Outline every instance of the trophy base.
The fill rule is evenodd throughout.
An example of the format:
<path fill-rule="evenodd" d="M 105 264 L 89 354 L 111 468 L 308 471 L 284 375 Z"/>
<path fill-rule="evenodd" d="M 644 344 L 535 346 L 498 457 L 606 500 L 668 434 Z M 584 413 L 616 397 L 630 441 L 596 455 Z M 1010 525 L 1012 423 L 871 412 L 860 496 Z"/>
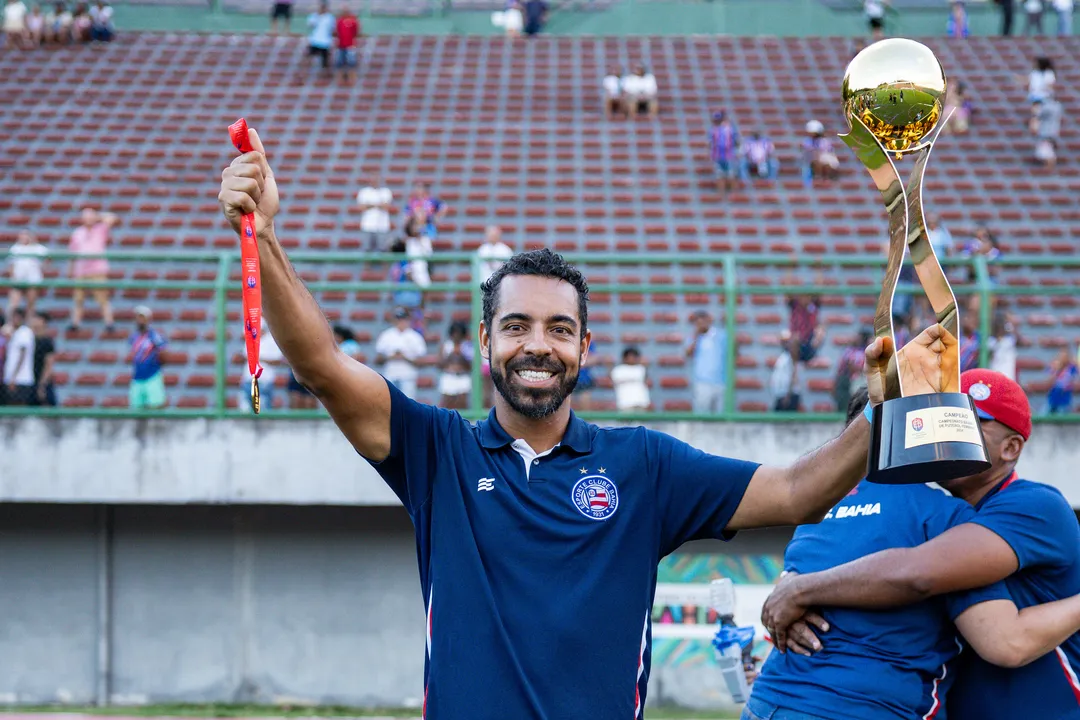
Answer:
<path fill-rule="evenodd" d="M 902 397 L 887 401 L 873 408 L 872 437 L 868 464 L 867 481 L 885 484 L 912 484 L 945 481 L 980 473 L 991 467 L 974 402 L 966 393 L 939 393 Z"/>

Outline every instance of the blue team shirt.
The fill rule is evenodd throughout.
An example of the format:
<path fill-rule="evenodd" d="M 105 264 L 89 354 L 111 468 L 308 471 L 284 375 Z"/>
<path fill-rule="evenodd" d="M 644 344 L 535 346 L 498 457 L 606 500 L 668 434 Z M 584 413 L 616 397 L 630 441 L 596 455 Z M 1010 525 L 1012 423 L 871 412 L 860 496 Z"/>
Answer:
<path fill-rule="evenodd" d="M 722 537 L 758 465 L 709 455 L 669 436 L 642 427 L 602 429 L 572 415 L 561 445 L 526 462 L 527 446 L 506 433 L 492 414 L 474 426 L 457 413 L 414 402 L 391 385 L 391 450 L 386 460 L 372 464 L 401 500 L 414 522 L 421 584 L 426 607 L 428 646 L 425 668 L 425 717 L 437 720 L 624 720 L 642 716 L 650 665 L 651 615 L 658 561 L 690 539 Z"/>
<path fill-rule="evenodd" d="M 1080 593 L 1080 526 L 1069 503 L 1059 491 L 1051 486 L 1020 479 L 1005 480 L 977 505 L 978 514 L 972 521 L 994 531 L 1011 546 L 1017 557 L 1020 569 L 1005 581 L 1017 607 L 1024 608 L 1069 597 Z M 1080 720 L 1080 687 L 1076 673 L 1080 671 L 1080 639 L 1074 635 L 1054 651 L 1021 668 L 1007 669 L 991 665 L 972 653 L 964 653 L 956 685 L 947 702 L 953 720 L 1016 720 L 1021 717 L 1042 720 Z"/>
<path fill-rule="evenodd" d="M 987 588 L 935 598 L 892 610 L 882 611 L 827 607 L 823 612 L 831 627 L 822 638 L 823 649 L 810 658 L 791 653 L 771 653 L 754 685 L 752 696 L 771 704 L 824 717 L 870 720 L 931 718 L 945 720 L 943 701 L 955 674 L 953 666 L 962 646 L 951 621 L 970 607 L 983 601 L 1009 598 L 1003 582 Z M 818 524 L 798 527 L 785 553 L 785 569 L 805 573 L 824 570 L 885 549 L 917 546 L 953 527 L 971 520 L 976 513 L 969 504 L 926 485 L 883 485 L 864 481 Z"/>
<path fill-rule="evenodd" d="M 165 338 L 153 328 L 149 328 L 146 332 L 133 332 L 129 339 L 132 350 L 132 358 L 133 366 L 132 379 L 138 381 L 149 379 L 161 371 L 160 351 L 166 344 Z"/>

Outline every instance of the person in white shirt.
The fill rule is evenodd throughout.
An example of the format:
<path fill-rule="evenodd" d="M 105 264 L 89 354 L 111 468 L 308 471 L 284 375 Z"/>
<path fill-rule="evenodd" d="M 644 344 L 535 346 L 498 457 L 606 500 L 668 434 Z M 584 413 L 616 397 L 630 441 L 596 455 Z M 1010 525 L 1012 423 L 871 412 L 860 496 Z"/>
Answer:
<path fill-rule="evenodd" d="M 886 9 L 888 3 L 883 0 L 864 0 L 864 13 L 873 38 L 876 41 L 884 38 L 884 21 Z"/>
<path fill-rule="evenodd" d="M 1053 64 L 1049 57 L 1041 56 L 1035 59 L 1035 66 L 1028 76 L 1028 102 L 1032 103 L 1052 97 L 1054 93 L 1054 87 L 1056 80 Z"/>
<path fill-rule="evenodd" d="M 1060 36 L 1070 36 L 1072 33 L 1072 18 L 1074 7 L 1074 0 L 1052 0 L 1051 3 L 1057 17 L 1057 34 Z"/>
<path fill-rule="evenodd" d="M 622 77 L 624 73 L 623 68 L 614 65 L 602 81 L 604 109 L 605 115 L 610 120 L 614 115 L 623 113 L 625 109 L 623 104 L 622 89 Z"/>
<path fill-rule="evenodd" d="M 101 42 L 110 42 L 115 35 L 113 23 L 113 9 L 103 0 L 98 0 L 97 5 L 90 8 L 91 34 L 93 40 Z"/>
<path fill-rule="evenodd" d="M 334 34 L 336 30 L 337 19 L 329 10 L 329 4 L 324 0 L 320 3 L 318 12 L 310 14 L 307 21 L 309 29 L 309 56 L 319 56 L 323 73 L 331 74 L 330 61 L 330 51 L 332 47 Z"/>
<path fill-rule="evenodd" d="M 989 339 L 988 344 L 990 355 L 989 369 L 999 372 L 1016 381 L 1017 341 L 1013 319 L 1003 312 L 999 312 L 994 319 L 993 331 Z"/>
<path fill-rule="evenodd" d="M 11 314 L 12 335 L 7 343 L 2 384 L 6 390 L 7 403 L 11 405 L 27 405 L 31 403 L 35 392 L 34 369 L 35 336 L 33 331 L 26 321 L 26 312 L 21 308 L 15 308 Z"/>
<path fill-rule="evenodd" d="M 793 339 L 790 330 L 784 330 L 781 334 L 781 341 L 780 352 L 775 361 L 770 380 L 770 387 L 774 400 L 774 410 L 799 412 L 800 408 L 800 390 L 798 378 L 798 364 L 796 360 L 799 354 L 799 348 L 798 339 Z"/>
<path fill-rule="evenodd" d="M 428 288 L 431 282 L 427 259 L 433 255 L 433 245 L 421 219 L 415 216 L 410 216 L 405 222 L 405 252 L 409 262 L 408 273 L 411 280 L 422 290 Z"/>
<path fill-rule="evenodd" d="M 633 347 L 629 347 L 623 350 L 621 363 L 613 367 L 610 374 L 610 378 L 614 387 L 616 407 L 619 412 L 648 411 L 651 405 L 650 393 L 647 383 L 647 368 L 642 364 L 639 351 Z"/>
<path fill-rule="evenodd" d="M 507 260 L 514 254 L 512 249 L 501 240 L 502 236 L 501 227 L 490 225 L 486 228 L 484 243 L 478 248 L 477 253 L 480 260 L 480 281 L 484 282 Z"/>
<path fill-rule="evenodd" d="M 8 0 L 4 6 L 3 21 L 3 29 L 8 44 L 25 49 L 32 47 L 26 23 L 27 7 L 22 0 Z"/>
<path fill-rule="evenodd" d="M 400 307 L 394 310 L 394 326 L 383 331 L 377 339 L 375 345 L 376 363 L 383 366 L 383 376 L 408 397 L 415 399 L 417 391 L 417 380 L 419 374 L 416 363 L 427 351 L 426 343 L 422 335 L 410 327 L 410 314 L 408 309 Z"/>
<path fill-rule="evenodd" d="M 928 240 L 935 254 L 939 261 L 945 259 L 951 254 L 953 247 L 953 239 L 950 231 L 941 222 L 940 216 L 936 214 L 931 214 L 927 216 L 927 222 L 926 226 L 927 230 Z"/>
<path fill-rule="evenodd" d="M 265 412 L 273 408 L 273 400 L 276 393 L 275 384 L 277 369 L 284 365 L 284 356 L 269 330 L 265 317 L 261 323 L 261 330 L 259 354 L 259 364 L 264 368 L 259 379 L 260 405 L 260 413 Z M 245 356 L 243 379 L 241 383 L 241 405 L 245 404 L 251 408 L 251 377 Z"/>
<path fill-rule="evenodd" d="M 66 7 L 63 1 L 55 3 L 55 7 L 45 15 L 45 41 L 66 44 L 71 43 L 72 35 L 72 28 L 74 21 L 73 14 Z"/>
<path fill-rule="evenodd" d="M 1043 34 L 1042 23 L 1042 19 L 1044 8 L 1042 0 L 1025 0 L 1023 7 L 1025 12 L 1026 20 L 1024 34 L 1029 35 L 1041 36 Z"/>
<path fill-rule="evenodd" d="M 493 20 L 496 26 L 502 26 L 505 30 L 507 37 L 514 38 L 519 37 L 522 32 L 524 24 L 524 18 L 520 3 L 515 0 L 510 0 L 505 11 L 501 13 L 494 13 Z"/>
<path fill-rule="evenodd" d="M 474 355 L 474 346 L 469 337 L 468 328 L 464 322 L 454 321 L 450 326 L 448 332 L 449 337 L 443 343 L 440 360 L 441 373 L 439 377 L 438 388 L 440 399 L 439 406 L 448 409 L 464 410 L 468 407 L 472 385 L 471 368 Z"/>
<path fill-rule="evenodd" d="M 33 314 L 39 291 L 38 287 L 43 281 L 42 261 L 48 254 L 47 248 L 37 242 L 31 233 L 24 231 L 19 234 L 15 245 L 10 248 L 9 255 L 11 262 L 11 286 L 8 296 L 8 314 L 10 315 L 16 307 L 20 306 L 25 295 L 27 314 Z"/>
<path fill-rule="evenodd" d="M 656 116 L 659 111 L 658 96 L 658 86 L 655 76 L 647 70 L 643 64 L 637 64 L 634 73 L 625 77 L 622 82 L 622 89 L 625 96 L 625 105 L 627 113 L 630 117 L 636 117 L 644 109 L 651 116 Z"/>
<path fill-rule="evenodd" d="M 358 192 L 357 203 L 362 211 L 360 223 L 362 236 L 361 245 L 367 252 L 386 252 L 389 247 L 389 235 L 391 228 L 390 212 L 393 200 L 393 193 L 384 183 L 381 177 L 376 177 Z"/>

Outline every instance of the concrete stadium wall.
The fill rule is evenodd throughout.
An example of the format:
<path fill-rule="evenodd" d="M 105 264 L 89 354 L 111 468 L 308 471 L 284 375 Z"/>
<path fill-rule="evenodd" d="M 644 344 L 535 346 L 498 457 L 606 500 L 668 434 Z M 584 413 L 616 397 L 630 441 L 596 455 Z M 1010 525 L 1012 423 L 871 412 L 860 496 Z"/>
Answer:
<path fill-rule="evenodd" d="M 140 504 L 202 503 L 378 506 L 397 505 L 397 500 L 373 470 L 352 449 L 329 420 L 147 420 L 8 418 L 0 419 L 0 502 L 26 502 Z M 783 464 L 827 441 L 839 431 L 836 423 L 658 423 L 654 426 L 711 453 Z M 1073 471 L 1080 466 L 1080 424 L 1038 424 L 1020 467 L 1022 475 L 1058 486 L 1075 507 L 1080 507 L 1080 476 Z"/>
<path fill-rule="evenodd" d="M 422 604 L 411 523 L 399 508 L 170 507 L 0 504 L 0 704 L 171 702 L 309 702 L 356 705 L 399 705 L 420 703 L 425 642 Z"/>

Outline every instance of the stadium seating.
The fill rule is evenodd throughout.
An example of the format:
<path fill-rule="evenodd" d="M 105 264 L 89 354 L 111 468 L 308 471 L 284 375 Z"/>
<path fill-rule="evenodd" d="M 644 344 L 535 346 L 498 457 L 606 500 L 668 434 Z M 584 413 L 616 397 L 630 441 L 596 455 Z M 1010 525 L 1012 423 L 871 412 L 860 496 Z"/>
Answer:
<path fill-rule="evenodd" d="M 426 180 L 452 208 L 436 242 L 436 251 L 475 249 L 487 223 L 498 223 L 516 248 L 548 246 L 564 251 L 765 253 L 783 259 L 881 252 L 886 219 L 868 178 L 838 142 L 843 177 L 829 186 L 804 187 L 796 164 L 802 126 L 812 117 L 842 131 L 837 99 L 844 66 L 860 46 L 853 39 L 688 37 L 543 38 L 515 43 L 502 38 L 381 36 L 366 40 L 359 83 L 350 89 L 316 77 L 299 39 L 224 35 L 124 34 L 111 46 L 0 54 L 0 85 L 6 102 L 0 125 L 0 248 L 24 228 L 62 250 L 84 203 L 120 213 L 114 248 L 203 252 L 236 247 L 215 205 L 219 172 L 234 155 L 224 128 L 243 114 L 266 138 L 284 196 L 279 233 L 292 249 L 349 251 L 358 248 L 359 213 L 353 198 L 364 179 L 382 173 L 400 202 L 414 180 Z M 927 205 L 959 236 L 984 222 L 1000 237 L 1006 254 L 1050 258 L 1075 254 L 1078 245 L 1080 133 L 1066 120 L 1058 168 L 1050 172 L 1032 167 L 1023 76 L 1037 53 L 1052 55 L 1062 78 L 1080 77 L 1080 39 L 928 39 L 952 77 L 968 82 L 978 109 L 973 131 L 963 138 L 946 137 L 934 151 L 926 181 Z M 61 397 L 66 405 L 123 405 L 126 395 L 125 341 L 134 304 L 147 301 L 172 344 L 167 375 L 172 405 L 203 407 L 213 404 L 214 314 L 210 292 L 155 289 L 117 291 L 118 330 L 107 336 L 94 309 L 82 331 L 58 338 Z M 693 307 L 723 308 L 716 296 L 596 292 L 592 318 L 598 356 L 611 359 L 632 342 L 650 362 L 657 408 L 689 409 L 687 373 L 681 349 Z M 873 285 L 878 275 L 862 266 L 824 266 L 797 271 L 763 264 L 740 268 L 739 282 L 748 287 L 815 281 L 836 286 L 837 295 L 824 299 L 828 344 L 809 370 L 803 401 L 807 409 L 829 409 L 832 369 L 841 349 L 871 317 L 875 297 L 844 295 L 844 287 Z M 714 192 L 706 132 L 710 113 L 720 107 L 732 111 L 742 131 L 761 130 L 775 140 L 782 166 L 779 182 L 752 184 L 723 199 Z M 768 373 L 787 314 L 782 298 L 744 295 L 739 302 L 737 404 L 745 410 L 768 406 Z M 1034 393 L 1044 390 L 1046 360 L 1080 331 L 1080 311 L 1073 295 L 1012 299 L 1025 324 L 1021 378 Z M 655 71 L 661 90 L 660 118 L 604 121 L 598 85 L 608 66 L 640 61 Z M 723 284 L 719 266 L 592 265 L 585 265 L 592 282 Z M 386 300 L 380 292 L 318 293 L 329 314 L 354 328 L 366 352 L 385 323 Z M 211 261 L 154 266 L 144 263 L 113 263 L 116 279 L 213 280 L 217 268 Z M 1002 269 L 1002 284 L 1080 288 L 1080 273 L 1052 265 Z M 433 293 L 426 304 L 431 349 L 452 318 L 470 316 L 467 293 Z M 375 266 L 300 265 L 308 279 L 383 281 L 386 273 Z M 432 264 L 435 282 L 468 280 L 467 264 Z M 65 328 L 69 291 L 56 291 L 43 301 Z M 1066 81 L 1060 91 L 1066 118 L 1080 116 L 1080 97 Z M 239 339 L 231 341 L 230 383 L 237 388 L 243 365 Z M 611 408 L 612 398 L 603 370 L 594 405 Z M 433 399 L 435 370 L 428 368 L 422 382 L 424 398 Z M 235 335 L 240 302 L 231 303 L 229 331 Z"/>

